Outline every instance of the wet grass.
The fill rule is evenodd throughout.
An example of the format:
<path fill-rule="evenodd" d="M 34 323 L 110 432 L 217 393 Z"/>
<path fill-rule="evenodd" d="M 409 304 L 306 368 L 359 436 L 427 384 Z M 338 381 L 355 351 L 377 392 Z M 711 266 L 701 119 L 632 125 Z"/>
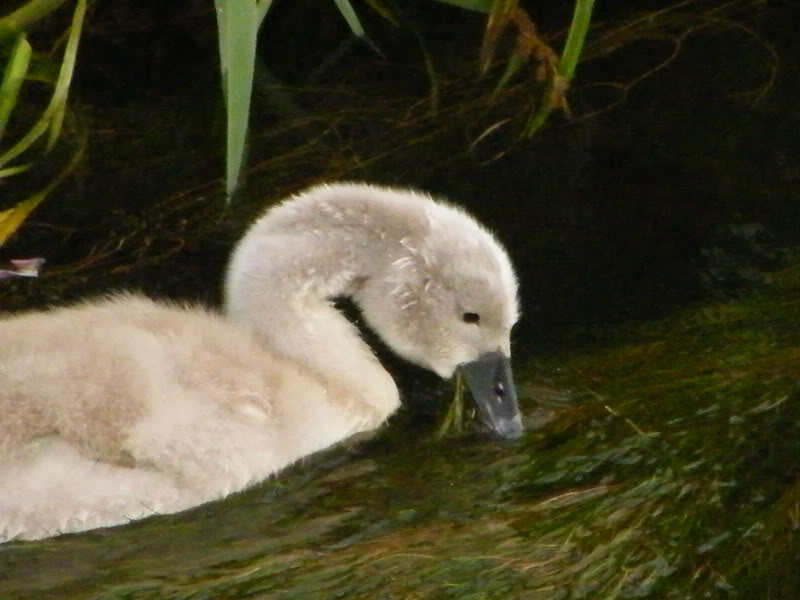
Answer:
<path fill-rule="evenodd" d="M 530 414 L 541 400 L 550 404 L 552 419 L 518 443 L 502 446 L 469 433 L 436 441 L 433 427 L 413 431 L 401 414 L 380 437 L 354 450 L 336 449 L 294 467 L 274 480 L 233 498 L 178 515 L 155 518 L 128 526 L 39 542 L 0 545 L 0 589 L 3 600 L 39 598 L 145 599 L 440 598 L 565 598 L 795 598 L 800 580 L 796 567 L 800 529 L 800 330 L 800 266 L 775 274 L 773 286 L 739 300 L 698 306 L 661 321 L 594 332 L 595 346 L 552 356 L 522 368 L 523 407 Z"/>

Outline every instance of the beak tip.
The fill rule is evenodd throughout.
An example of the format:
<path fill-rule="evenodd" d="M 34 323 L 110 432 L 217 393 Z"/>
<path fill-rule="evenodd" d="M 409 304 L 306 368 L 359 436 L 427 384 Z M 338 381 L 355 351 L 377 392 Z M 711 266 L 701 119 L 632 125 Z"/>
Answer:
<path fill-rule="evenodd" d="M 491 425 L 491 431 L 497 438 L 506 441 L 512 441 L 518 439 L 524 435 L 524 427 L 518 414 L 514 418 L 508 419 L 500 419 Z"/>
<path fill-rule="evenodd" d="M 460 365 L 465 378 L 475 400 L 481 420 L 492 436 L 498 440 L 509 441 L 520 438 L 523 434 L 524 430 L 516 396 L 509 357 L 499 351 L 487 353 L 470 362 Z"/>

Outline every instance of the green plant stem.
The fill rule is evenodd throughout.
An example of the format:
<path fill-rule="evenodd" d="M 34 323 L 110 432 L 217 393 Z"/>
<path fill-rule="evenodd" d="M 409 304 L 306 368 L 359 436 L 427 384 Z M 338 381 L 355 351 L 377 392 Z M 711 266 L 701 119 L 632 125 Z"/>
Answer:
<path fill-rule="evenodd" d="M 590 23 L 593 8 L 594 0 L 577 0 L 575 9 L 562 56 L 559 65 L 559 74 L 568 79 L 571 79 L 576 69 Z"/>
<path fill-rule="evenodd" d="M 59 8 L 67 0 L 31 0 L 23 4 L 20 8 L 5 16 L 0 18 L 0 43 L 4 43 L 11 39 L 13 39 L 21 33 L 26 31 L 36 22 L 47 16 Z"/>
<path fill-rule="evenodd" d="M 16 104 L 19 92 L 28 70 L 32 53 L 31 47 L 24 36 L 19 36 L 11 53 L 0 87 L 0 140 L 1 140 L 11 113 Z"/>
<path fill-rule="evenodd" d="M 259 0 L 257 7 L 257 16 L 258 26 L 260 26 L 266 16 L 266 15 L 271 7 L 273 0 Z"/>
<path fill-rule="evenodd" d="M 454 433 L 458 434 L 462 432 L 465 424 L 464 419 L 464 401 L 465 385 L 462 374 L 457 370 L 455 377 L 453 397 L 444 420 L 434 435 L 435 440 L 440 440 Z"/>
<path fill-rule="evenodd" d="M 556 82 L 550 82 L 544 96 L 544 100 L 535 111 L 531 118 L 524 134 L 529 136 L 536 132 L 544 123 L 554 107 L 551 96 L 554 85 L 560 85 L 564 87 L 563 93 L 574 75 L 591 21 L 594 0 L 576 0 L 575 7 L 567 38 L 557 69 Z"/>

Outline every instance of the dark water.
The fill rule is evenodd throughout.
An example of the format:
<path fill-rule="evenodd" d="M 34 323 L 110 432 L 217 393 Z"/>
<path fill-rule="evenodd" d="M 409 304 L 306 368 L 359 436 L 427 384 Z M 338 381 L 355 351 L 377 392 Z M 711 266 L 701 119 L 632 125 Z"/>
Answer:
<path fill-rule="evenodd" d="M 88 31 L 75 97 L 91 132 L 87 163 L 2 251 L 5 257 L 45 255 L 49 266 L 39 281 L 2 284 L 0 302 L 11 311 L 126 287 L 172 297 L 218 302 L 220 276 L 232 241 L 265 204 L 315 181 L 347 178 L 419 186 L 466 205 L 494 228 L 508 247 L 521 275 L 524 317 L 515 333 L 516 371 L 530 433 L 514 445 L 498 445 L 471 431 L 435 439 L 450 393 L 438 380 L 390 360 L 409 402 L 377 439 L 353 448 L 334 448 L 241 495 L 182 514 L 48 541 L 0 545 L 0 599 L 243 598 L 794 598 L 800 523 L 798 349 L 799 126 L 796 102 L 798 42 L 782 25 L 794 14 L 789 5 L 739 15 L 757 37 L 725 30 L 688 37 L 676 60 L 631 89 L 624 103 L 593 118 L 581 118 L 611 103 L 601 82 L 631 80 L 669 52 L 653 42 L 586 63 L 572 98 L 574 121 L 560 119 L 530 142 L 516 136 L 531 91 L 522 84 L 489 106 L 490 86 L 473 78 L 448 18 L 439 13 L 421 28 L 444 81 L 438 113 L 429 111 L 429 87 L 413 37 L 374 22 L 389 59 L 379 60 L 357 46 L 327 70 L 313 71 L 320 61 L 298 51 L 310 38 L 335 47 L 343 35 L 337 20 L 320 17 L 305 38 L 291 34 L 300 17 L 286 6 L 262 45 L 263 58 L 287 89 L 262 88 L 255 102 L 246 185 L 233 207 L 225 209 L 220 189 L 222 119 L 214 70 L 213 30 L 206 6 L 188 2 L 189 10 L 145 8 L 142 28 L 123 26 L 133 18 L 123 2 L 112 9 L 97 7 L 96 28 Z M 476 147 L 468 143 L 503 117 L 512 120 Z M 762 40 L 781 58 L 770 87 L 771 67 Z M 467 18 L 460 25 L 480 37 L 481 21 Z M 181 55 L 180 69 L 166 57 Z"/>

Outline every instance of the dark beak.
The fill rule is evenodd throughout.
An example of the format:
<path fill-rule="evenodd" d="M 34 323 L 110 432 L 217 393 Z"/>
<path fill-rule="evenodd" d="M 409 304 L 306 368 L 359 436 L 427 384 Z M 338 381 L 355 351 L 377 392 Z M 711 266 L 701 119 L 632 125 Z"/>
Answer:
<path fill-rule="evenodd" d="M 494 435 L 505 440 L 516 439 L 524 433 L 509 358 L 498 350 L 484 354 L 475 360 L 460 366 L 478 408 L 480 419 Z"/>

